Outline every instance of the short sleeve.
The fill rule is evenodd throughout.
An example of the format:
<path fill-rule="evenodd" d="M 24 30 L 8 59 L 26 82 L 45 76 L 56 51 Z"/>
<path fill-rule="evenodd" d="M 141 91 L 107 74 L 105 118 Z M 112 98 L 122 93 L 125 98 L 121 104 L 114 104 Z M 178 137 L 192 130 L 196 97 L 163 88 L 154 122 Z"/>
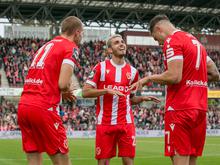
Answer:
<path fill-rule="evenodd" d="M 182 42 L 174 36 L 172 38 L 168 38 L 166 41 L 166 43 L 164 49 L 165 57 L 168 63 L 169 62 L 175 60 L 183 60 Z"/>
<path fill-rule="evenodd" d="M 79 49 L 76 47 L 69 47 L 67 48 L 66 49 L 64 54 L 63 63 L 61 64 L 68 64 L 72 66 L 74 69 L 75 65 L 78 67 L 79 67 L 78 59 L 79 57 Z"/>
<path fill-rule="evenodd" d="M 207 54 L 206 62 L 209 63 L 207 62 L 211 61 L 211 59 Z"/>
<path fill-rule="evenodd" d="M 91 85 L 96 88 L 97 88 L 97 85 L 100 80 L 100 72 L 101 74 L 100 69 L 100 64 L 97 64 L 93 69 L 89 75 L 86 81 L 86 83 Z"/>
<path fill-rule="evenodd" d="M 131 80 L 130 84 L 132 84 L 138 81 L 139 79 L 139 74 L 137 70 L 138 69 L 136 69 L 133 67 L 131 67 Z"/>

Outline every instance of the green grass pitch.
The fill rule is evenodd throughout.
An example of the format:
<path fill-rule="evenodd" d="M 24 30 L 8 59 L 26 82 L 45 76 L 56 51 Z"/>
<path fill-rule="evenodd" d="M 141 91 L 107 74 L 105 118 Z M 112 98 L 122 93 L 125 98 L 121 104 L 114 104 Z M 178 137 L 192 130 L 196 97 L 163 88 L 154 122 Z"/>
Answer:
<path fill-rule="evenodd" d="M 163 156 L 163 138 L 137 138 L 137 149 L 135 161 L 135 165 L 171 165 L 169 158 Z M 96 165 L 96 161 L 94 158 L 94 139 L 69 139 L 70 153 L 71 160 L 73 165 Z M 21 146 L 21 139 L 14 139 L 12 140 L 0 140 L 0 165 L 23 165 L 27 164 L 25 157 L 25 155 L 22 151 Z M 207 137 L 204 153 L 203 157 L 199 158 L 198 165 L 220 165 L 220 137 Z M 121 165 L 121 159 L 115 158 L 111 160 L 111 165 Z M 51 163 L 48 157 L 44 154 L 44 160 L 43 165 L 50 165 Z"/>

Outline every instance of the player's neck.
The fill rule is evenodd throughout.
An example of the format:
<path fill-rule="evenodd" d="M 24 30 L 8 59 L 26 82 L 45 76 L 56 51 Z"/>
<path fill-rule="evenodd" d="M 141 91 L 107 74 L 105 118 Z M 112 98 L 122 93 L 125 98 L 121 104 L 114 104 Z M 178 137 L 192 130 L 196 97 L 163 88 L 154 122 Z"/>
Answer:
<path fill-rule="evenodd" d="M 177 30 L 178 32 L 178 29 L 174 27 L 172 27 L 172 26 L 168 28 L 167 33 L 167 37 L 169 35 L 173 35 Z"/>
<path fill-rule="evenodd" d="M 61 34 L 60 36 L 70 41 L 71 42 L 73 42 L 73 37 L 72 36 L 68 36 L 64 34 Z"/>
<path fill-rule="evenodd" d="M 123 65 L 125 62 L 124 57 L 120 58 L 122 57 L 117 57 L 113 55 L 111 60 L 112 60 L 113 63 L 117 65 Z"/>

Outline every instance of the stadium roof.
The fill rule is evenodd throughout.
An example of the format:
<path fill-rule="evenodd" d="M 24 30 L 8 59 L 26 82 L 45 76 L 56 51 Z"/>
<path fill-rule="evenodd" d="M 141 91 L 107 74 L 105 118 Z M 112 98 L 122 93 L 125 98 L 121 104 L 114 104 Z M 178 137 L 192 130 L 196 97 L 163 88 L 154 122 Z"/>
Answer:
<path fill-rule="evenodd" d="M 12 23 L 36 24 L 40 24 L 44 25 L 49 24 L 57 25 L 65 17 L 72 15 L 79 16 L 86 26 L 90 26 L 94 21 L 98 26 L 103 27 L 109 26 L 119 28 L 123 27 L 134 28 L 138 26 L 141 28 L 148 28 L 148 22 L 153 16 L 160 13 L 167 14 L 173 23 L 178 27 L 189 30 L 201 31 L 203 29 L 207 29 L 213 32 L 220 29 L 220 4 L 218 0 L 152 0 L 123 0 L 119 1 L 113 0 L 0 0 L 0 18 L 7 18 Z"/>

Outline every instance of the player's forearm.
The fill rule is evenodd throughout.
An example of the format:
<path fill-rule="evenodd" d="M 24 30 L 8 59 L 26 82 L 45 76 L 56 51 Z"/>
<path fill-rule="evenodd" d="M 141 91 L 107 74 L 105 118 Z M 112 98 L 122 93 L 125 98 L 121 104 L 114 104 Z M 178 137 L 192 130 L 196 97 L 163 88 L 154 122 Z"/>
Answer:
<path fill-rule="evenodd" d="M 220 79 L 220 75 L 217 67 L 215 63 L 209 58 L 210 59 L 207 63 L 207 67 L 208 81 L 219 81 Z"/>
<path fill-rule="evenodd" d="M 138 104 L 142 102 L 143 102 L 143 100 L 142 96 L 133 96 L 131 99 L 131 104 L 134 105 Z"/>
<path fill-rule="evenodd" d="M 142 79 L 141 80 L 142 85 L 143 85 L 149 82 L 153 82 L 161 84 L 175 84 L 180 82 L 182 78 L 182 75 L 178 75 L 173 73 L 171 73 L 168 71 L 165 72 L 161 74 L 157 74 L 147 77 L 146 77 Z"/>
<path fill-rule="evenodd" d="M 218 72 L 218 74 L 216 73 L 208 73 L 208 81 L 211 82 L 220 81 L 220 76 Z"/>
<path fill-rule="evenodd" d="M 71 82 L 67 83 L 59 84 L 59 86 L 61 93 L 69 92 L 70 90 Z"/>
<path fill-rule="evenodd" d="M 208 71 L 208 81 L 219 81 L 220 79 L 220 75 L 218 70 L 216 66 L 211 66 L 210 68 L 209 66 L 207 73 Z"/>
<path fill-rule="evenodd" d="M 107 90 L 105 89 L 95 89 L 87 88 L 83 88 L 82 92 L 82 96 L 85 98 L 91 98 L 101 96 L 105 94 L 107 94 Z"/>

